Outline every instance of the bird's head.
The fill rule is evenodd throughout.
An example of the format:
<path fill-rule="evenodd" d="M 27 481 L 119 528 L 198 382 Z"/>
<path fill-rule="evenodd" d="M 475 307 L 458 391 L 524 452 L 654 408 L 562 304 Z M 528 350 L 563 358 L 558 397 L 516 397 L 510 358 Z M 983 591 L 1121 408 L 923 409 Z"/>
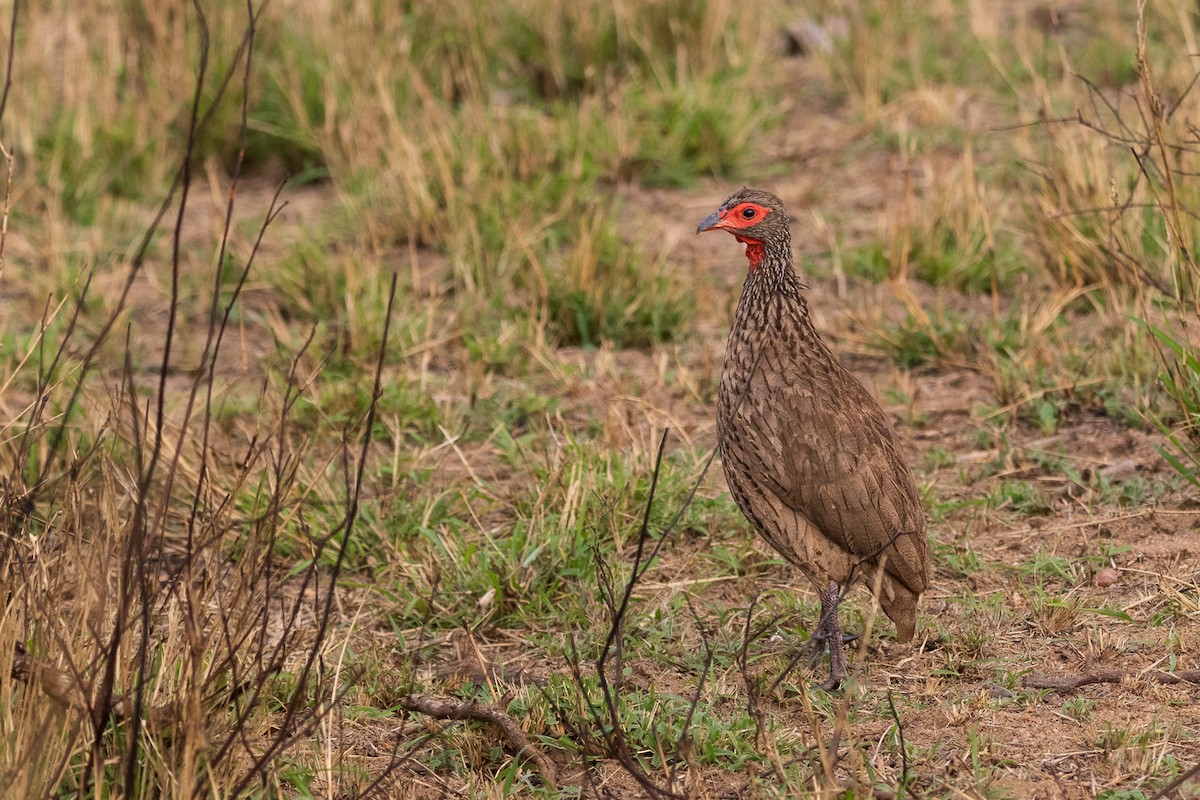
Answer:
<path fill-rule="evenodd" d="M 769 192 L 744 187 L 728 197 L 718 209 L 699 223 L 697 233 L 713 230 L 723 230 L 729 232 L 740 242 L 746 244 L 746 254 L 752 272 L 760 265 L 769 247 L 779 247 L 790 254 L 789 218 L 781 200 Z"/>

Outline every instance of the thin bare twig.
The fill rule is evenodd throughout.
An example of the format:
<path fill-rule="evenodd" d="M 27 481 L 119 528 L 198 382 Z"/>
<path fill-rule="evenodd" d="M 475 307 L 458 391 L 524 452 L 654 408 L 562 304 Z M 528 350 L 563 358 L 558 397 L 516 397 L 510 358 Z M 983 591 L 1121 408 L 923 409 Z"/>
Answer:
<path fill-rule="evenodd" d="M 687 505 L 686 501 L 653 547 L 646 553 L 650 519 L 669 436 L 669 428 L 664 430 L 657 453 L 633 562 L 619 605 L 609 602 L 611 621 L 608 634 L 595 664 L 597 680 L 601 690 L 608 719 L 608 727 L 602 734 L 610 753 L 650 796 L 656 798 L 683 798 L 671 789 L 658 786 L 643 770 L 629 747 L 619 715 L 619 690 L 609 681 L 607 663 L 610 653 L 619 659 L 623 650 L 624 626 L 634 589 Z M 607 596 L 616 596 L 611 587 L 607 588 Z M 606 573 L 598 569 L 598 574 L 602 576 Z"/>
<path fill-rule="evenodd" d="M 618 592 L 611 569 L 597 546 L 593 548 L 600 594 L 609 616 L 609 629 L 594 665 L 595 674 L 602 698 L 602 705 L 592 701 L 574 638 L 569 639 L 567 660 L 582 703 L 590 720 L 590 726 L 578 726 L 569 721 L 571 714 L 559 714 L 575 738 L 582 743 L 587 765 L 591 768 L 592 742 L 599 737 L 603 753 L 614 760 L 636 781 L 647 796 L 655 799 L 684 800 L 685 796 L 674 791 L 676 768 L 673 764 L 668 773 L 668 787 L 661 786 L 646 773 L 631 749 L 620 716 L 620 661 L 623 651 L 624 625 L 634 590 L 694 495 L 704 474 L 653 546 L 649 546 L 651 516 L 670 432 L 667 428 L 660 440 L 638 536 L 636 551 L 629 576 L 622 590 Z M 687 718 L 689 722 L 698 703 L 703 684 L 711 668 L 712 651 L 705 636 L 706 664 Z M 674 751 L 686 760 L 690 740 L 686 723 Z M 609 658 L 615 659 L 618 666 L 610 669 Z M 543 691 L 543 696 L 553 704 L 557 702 Z M 590 773 L 585 770 L 585 781 L 590 781 Z M 713 461 L 713 452 L 704 469 Z"/>
<path fill-rule="evenodd" d="M 373 392 L 362 423 L 360 448 L 356 468 L 351 479 L 350 465 L 346 463 L 347 492 L 345 513 L 341 522 L 324 536 L 320 544 L 321 550 L 341 534 L 334 563 L 329 572 L 327 588 L 320 604 L 316 631 L 313 642 L 309 646 L 307 658 L 297 676 L 297 684 L 304 685 L 317 666 L 322 644 L 327 637 L 335 602 L 335 592 L 359 513 L 359 507 L 365 470 L 382 391 L 383 371 L 387 356 L 392 317 L 397 290 L 397 276 L 393 274 L 385 312 L 382 336 L 374 371 Z M 269 761 L 296 739 L 296 736 L 282 736 L 265 749 L 237 783 L 232 793 L 236 795 L 244 791 Z M 287 731 L 300 714 L 303 694 L 297 691 L 286 707 L 281 728 Z M 315 724 L 325 713 L 320 710 L 310 710 L 308 725 Z M 316 575 L 316 559 L 304 582 Z"/>
<path fill-rule="evenodd" d="M 899 750 L 901 755 L 902 773 L 898 783 L 897 800 L 903 797 L 907 792 L 909 776 L 909 767 L 903 725 L 894 703 L 893 691 L 889 688 L 887 692 L 887 699 L 891 715 L 896 726 Z"/>
<path fill-rule="evenodd" d="M 746 612 L 746 618 L 739 655 L 739 667 L 747 695 L 747 711 L 755 722 L 757 743 L 765 749 L 770 766 L 781 786 L 787 786 L 787 777 L 776 748 L 770 739 L 764 711 L 760 703 L 760 689 L 758 680 L 752 677 L 749 670 L 749 660 L 748 655 L 750 642 L 758 638 L 762 633 L 752 635 L 751 630 L 753 614 L 758 598 L 756 594 L 751 599 Z"/>
<path fill-rule="evenodd" d="M 16 46 L 16 37 L 17 23 L 20 7 L 20 0 L 14 0 L 11 17 L 3 92 L 0 96 L 0 120 L 2 120 L 10 94 L 13 79 L 14 65 L 14 57 Z"/>
<path fill-rule="evenodd" d="M 237 67 L 250 44 L 251 34 L 247 30 L 222 77 L 210 94 L 209 105 L 201 116 L 198 104 L 193 104 L 187 123 L 189 132 L 189 149 L 185 150 L 181 162 L 153 218 L 147 226 L 127 268 L 125 279 L 114 306 L 82 358 L 71 394 L 61 406 L 58 423 L 49 438 L 48 450 L 42 459 L 42 465 L 31 492 L 35 496 L 43 491 L 49 482 L 51 473 L 56 465 L 72 418 L 72 413 L 81 401 L 86 378 L 91 372 L 96 359 L 125 310 L 134 284 L 146 262 L 152 244 L 163 220 L 174 203 L 190 164 L 194 158 L 196 135 L 207 128 L 220 107 L 221 101 L 234 75 L 238 74 Z M 70 337 L 61 337 L 60 351 L 65 348 Z M 84 306 L 86 291 L 76 302 L 77 306 Z M 34 426 L 40 418 L 40 413 L 30 420 L 29 425 Z M 203 83 L 204 75 L 197 75 L 197 83 Z"/>

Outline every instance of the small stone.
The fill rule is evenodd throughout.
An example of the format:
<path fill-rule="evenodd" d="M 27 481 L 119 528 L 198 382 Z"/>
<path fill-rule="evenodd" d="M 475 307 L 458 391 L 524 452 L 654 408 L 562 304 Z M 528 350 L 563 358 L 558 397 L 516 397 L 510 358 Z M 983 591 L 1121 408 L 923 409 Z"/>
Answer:
<path fill-rule="evenodd" d="M 1097 572 L 1093 579 L 1095 586 L 1102 588 L 1106 588 L 1114 585 L 1119 582 L 1120 578 L 1118 571 L 1112 567 L 1104 567 Z"/>

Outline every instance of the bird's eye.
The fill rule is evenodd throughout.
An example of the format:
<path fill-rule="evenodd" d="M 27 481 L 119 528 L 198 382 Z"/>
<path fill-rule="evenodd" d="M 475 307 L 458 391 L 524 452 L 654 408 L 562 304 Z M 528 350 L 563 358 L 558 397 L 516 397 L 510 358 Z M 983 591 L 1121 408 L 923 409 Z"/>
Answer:
<path fill-rule="evenodd" d="M 746 207 L 742 212 L 743 218 L 748 220 L 754 218 L 756 214 L 756 210 L 752 207 Z"/>

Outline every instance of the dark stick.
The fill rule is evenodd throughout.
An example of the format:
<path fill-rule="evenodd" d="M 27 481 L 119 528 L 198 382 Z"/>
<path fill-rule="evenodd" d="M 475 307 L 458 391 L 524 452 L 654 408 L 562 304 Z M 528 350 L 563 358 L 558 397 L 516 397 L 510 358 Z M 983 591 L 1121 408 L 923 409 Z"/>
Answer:
<path fill-rule="evenodd" d="M 1200 774 L 1200 763 L 1197 763 L 1151 797 L 1150 800 L 1162 800 L 1167 797 L 1173 792 L 1199 774 Z"/>
<path fill-rule="evenodd" d="M 422 695 L 410 695 L 399 699 L 398 704 L 401 708 L 437 719 L 450 720 L 464 720 L 484 722 L 497 727 L 518 756 L 526 756 L 532 760 L 543 782 L 558 789 L 556 769 L 552 761 L 533 744 L 523 730 L 505 710 L 494 704 L 480 704 L 451 699 L 441 700 Z"/>
<path fill-rule="evenodd" d="M 898 785 L 897 800 L 902 799 L 907 792 L 909 769 L 903 726 L 894 703 L 892 691 L 889 687 L 887 694 L 889 709 L 896 726 L 902 763 L 902 774 Z"/>
<path fill-rule="evenodd" d="M 1060 676 L 1040 674 L 1032 674 L 1024 678 L 1023 685 L 1028 688 L 1041 689 L 1050 689 L 1058 691 L 1071 691 L 1087 685 L 1105 683 L 1119 683 L 1128 678 L 1142 679 L 1161 684 L 1200 683 L 1200 670 L 1185 670 L 1176 672 L 1104 670 L 1093 673 L 1080 673 Z"/>

